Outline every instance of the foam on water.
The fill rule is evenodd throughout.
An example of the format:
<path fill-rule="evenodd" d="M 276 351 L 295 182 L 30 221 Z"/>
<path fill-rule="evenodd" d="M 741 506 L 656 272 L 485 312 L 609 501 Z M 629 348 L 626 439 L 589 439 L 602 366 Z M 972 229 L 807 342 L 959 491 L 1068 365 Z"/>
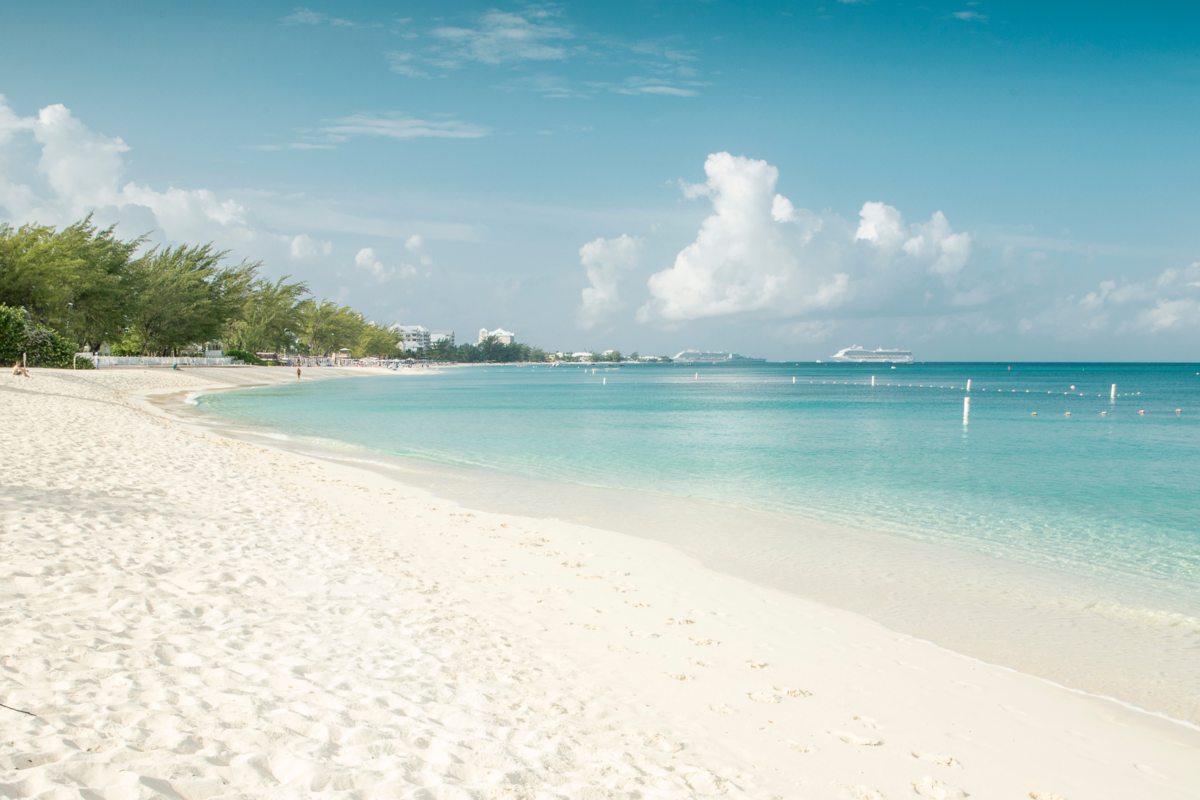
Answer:
<path fill-rule="evenodd" d="M 728 571 L 869 614 L 895 627 L 976 655 L 1192 719 L 1200 717 L 1200 674 L 1186 663 L 1200 637 L 1200 384 L 1193 365 L 916 365 L 885 371 L 878 365 L 773 365 L 731 368 L 665 366 L 627 367 L 600 375 L 572 367 L 460 369 L 415 378 L 330 381 L 203 396 L 199 409 L 331 447 L 354 446 L 341 457 L 386 461 L 406 479 L 477 507 L 581 521 L 671 542 Z M 1178 661 L 1151 701 L 1139 686 L 1108 686 L 1105 671 L 1160 667 Z M 1099 635 L 1095 668 L 1069 665 Z M 1020 657 L 1003 655 L 1020 636 L 1044 640 Z M 1175 706 L 1161 697 L 1169 682 L 1184 686 Z M 972 379 L 970 422 L 962 422 L 966 379 Z"/>

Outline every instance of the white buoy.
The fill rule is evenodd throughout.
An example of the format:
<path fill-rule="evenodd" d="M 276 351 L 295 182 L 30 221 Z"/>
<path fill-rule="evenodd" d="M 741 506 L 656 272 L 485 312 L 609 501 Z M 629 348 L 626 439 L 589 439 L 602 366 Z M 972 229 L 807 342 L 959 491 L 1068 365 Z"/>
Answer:
<path fill-rule="evenodd" d="M 1111 393 L 1110 398 L 1114 400 L 1115 400 L 1116 394 L 1116 385 L 1112 383 Z"/>
<path fill-rule="evenodd" d="M 971 387 L 971 379 L 968 379 L 966 387 L 966 391 L 970 391 Z"/>
<path fill-rule="evenodd" d="M 698 373 L 699 372 L 695 373 L 695 380 L 698 380 Z"/>
<path fill-rule="evenodd" d="M 964 408 L 963 421 L 966 425 L 968 422 L 970 407 L 970 398 L 965 396 L 964 401 Z"/>
<path fill-rule="evenodd" d="M 873 388 L 876 384 L 876 381 L 875 376 L 871 376 L 871 385 Z"/>
<path fill-rule="evenodd" d="M 794 376 L 793 378 L 793 384 L 797 383 L 796 382 L 796 378 Z"/>
<path fill-rule="evenodd" d="M 606 377 L 605 377 L 603 378 L 602 379 L 602 385 L 606 385 Z"/>

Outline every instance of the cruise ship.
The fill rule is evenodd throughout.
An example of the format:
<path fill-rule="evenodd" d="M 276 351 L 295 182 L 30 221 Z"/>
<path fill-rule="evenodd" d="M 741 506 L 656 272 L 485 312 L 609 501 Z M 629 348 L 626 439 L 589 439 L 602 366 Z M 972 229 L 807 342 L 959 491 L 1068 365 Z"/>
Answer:
<path fill-rule="evenodd" d="M 910 350 L 886 349 L 866 350 L 856 345 L 841 350 L 830 358 L 834 361 L 841 362 L 874 363 L 879 362 L 913 363 L 914 358 Z"/>
<path fill-rule="evenodd" d="M 708 351 L 686 350 L 673 357 L 672 361 L 676 363 L 689 364 L 737 364 L 764 363 L 767 359 L 753 358 L 747 357 L 727 351 Z"/>

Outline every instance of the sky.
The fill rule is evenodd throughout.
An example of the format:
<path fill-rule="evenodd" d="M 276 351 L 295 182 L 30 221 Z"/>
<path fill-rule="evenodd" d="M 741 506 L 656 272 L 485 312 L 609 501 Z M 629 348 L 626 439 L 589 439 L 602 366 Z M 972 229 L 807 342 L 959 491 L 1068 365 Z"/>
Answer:
<path fill-rule="evenodd" d="M 724 0 L 521 4 L 454 2 L 323 2 L 295 3 L 0 3 L 0 222 L 67 225 L 90 213 L 123 235 L 167 244 L 213 242 L 236 259 L 262 260 L 264 276 L 303 279 L 316 296 L 351 305 L 374 320 L 454 330 L 460 343 L 499 326 L 547 350 L 606 350 L 670 355 L 687 348 L 729 350 L 774 360 L 820 360 L 847 346 L 911 348 L 918 360 L 1200 361 L 1200 10 L 1188 4 L 997 2 L 991 0 L 735 3 Z"/>

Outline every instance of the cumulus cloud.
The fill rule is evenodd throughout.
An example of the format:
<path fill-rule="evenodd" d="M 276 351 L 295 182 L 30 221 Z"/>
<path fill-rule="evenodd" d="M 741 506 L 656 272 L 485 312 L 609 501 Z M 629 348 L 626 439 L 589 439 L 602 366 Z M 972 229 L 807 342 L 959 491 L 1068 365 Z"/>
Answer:
<path fill-rule="evenodd" d="M 972 241 L 969 233 L 954 231 L 942 211 L 936 212 L 927 222 L 908 224 L 897 208 L 875 200 L 863 203 L 856 227 L 832 212 L 815 213 L 797 208 L 785 195 L 776 192 L 779 170 L 764 161 L 717 152 L 706 159 L 706 183 L 678 182 L 687 199 L 709 198 L 714 212 L 704 220 L 694 242 L 678 253 L 673 266 L 649 277 L 650 300 L 639 311 L 639 321 L 661 320 L 669 323 L 758 311 L 782 318 L 875 313 L 901 303 L 919 290 L 933 295 L 932 279 L 945 287 L 938 291 L 946 305 L 970 306 L 985 303 L 991 288 L 981 285 L 957 292 L 960 274 L 971 259 Z"/>
<path fill-rule="evenodd" d="M 94 211 L 100 220 L 121 220 L 154 229 L 166 241 L 183 242 L 219 241 L 222 246 L 251 246 L 298 260 L 331 253 L 332 245 L 304 234 L 289 235 L 272 232 L 255 223 L 249 211 L 236 200 L 219 198 L 212 190 L 167 188 L 161 191 L 133 181 L 124 182 L 125 166 L 123 155 L 131 149 L 122 139 L 93 131 L 61 104 L 48 105 L 32 117 L 17 116 L 0 95 L 0 206 L 11 223 L 38 222 L 58 225 L 69 224 Z M 21 146 L 32 143 L 41 153 L 33 169 L 21 159 Z M 24 133 L 32 142 L 17 141 Z"/>
<path fill-rule="evenodd" d="M 409 263 L 400 263 L 399 268 L 385 266 L 378 258 L 374 249 L 369 247 L 360 249 L 355 258 L 355 265 L 368 273 L 380 283 L 385 283 L 395 277 L 406 279 L 417 277 L 419 273 L 417 266 Z M 433 259 L 426 253 L 421 235 L 414 234 L 408 237 L 405 243 L 406 250 L 415 257 L 418 263 L 423 267 L 431 267 L 434 263 Z"/>
<path fill-rule="evenodd" d="M 611 239 L 599 238 L 584 245 L 579 251 L 581 263 L 585 268 L 590 285 L 582 291 L 582 304 L 576 313 L 576 325 L 582 329 L 588 330 L 593 328 L 607 315 L 621 306 L 619 294 L 619 283 L 622 275 L 638 265 L 642 248 L 642 240 L 622 234 L 619 238 Z"/>
<path fill-rule="evenodd" d="M 893 207 L 877 202 L 866 202 L 860 212 L 860 224 L 854 239 L 867 241 L 889 254 L 898 247 L 909 257 L 928 262 L 927 272 L 943 278 L 948 286 L 953 286 L 958 274 L 971 258 L 971 239 L 968 233 L 954 233 L 942 211 L 936 211 L 929 222 L 906 227 L 899 211 Z"/>
<path fill-rule="evenodd" d="M 685 185 L 685 194 L 692 197 L 708 196 L 715 212 L 704 220 L 696 240 L 677 255 L 673 266 L 649 277 L 650 300 L 639 311 L 639 320 L 679 321 L 759 310 L 778 305 L 791 314 L 840 304 L 848 294 L 848 276 L 837 271 L 826 271 L 805 257 L 804 247 L 821 225 L 810 213 L 799 214 L 787 198 L 775 193 L 779 170 L 765 162 L 723 153 L 710 154 L 704 167 L 708 178 L 703 189 Z"/>
<path fill-rule="evenodd" d="M 1100 331 L 1122 334 L 1149 333 L 1200 327 L 1200 262 L 1184 268 L 1168 268 L 1151 279 L 1136 281 L 1105 280 L 1081 297 L 1070 295 L 1056 300 L 1035 314 L 1021 319 L 1017 327 L 1022 333 L 1050 333 L 1065 339 L 1079 339 Z"/>
<path fill-rule="evenodd" d="M 355 263 L 358 268 L 365 270 L 371 274 L 378 282 L 383 283 L 387 282 L 395 273 L 395 268 L 386 268 L 377 258 L 375 252 L 372 248 L 363 248 L 355 255 Z"/>
<path fill-rule="evenodd" d="M 414 234 L 405 241 L 405 248 L 416 257 L 421 265 L 427 267 L 433 265 L 433 260 L 425 251 L 422 236 Z"/>

